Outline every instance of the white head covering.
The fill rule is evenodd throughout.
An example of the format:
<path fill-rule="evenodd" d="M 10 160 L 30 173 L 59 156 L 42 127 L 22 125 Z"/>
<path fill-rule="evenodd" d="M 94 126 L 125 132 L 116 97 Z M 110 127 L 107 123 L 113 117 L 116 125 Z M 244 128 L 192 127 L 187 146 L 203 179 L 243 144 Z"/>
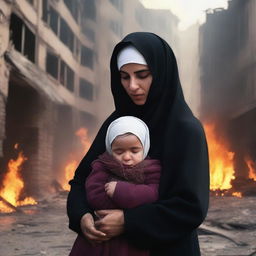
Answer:
<path fill-rule="evenodd" d="M 113 121 L 109 126 L 107 131 L 105 140 L 106 148 L 107 152 L 112 155 L 112 152 L 111 145 L 114 140 L 117 136 L 122 135 L 127 133 L 131 133 L 137 136 L 139 139 L 142 145 L 144 150 L 143 153 L 143 159 L 145 159 L 148 153 L 150 147 L 150 143 L 149 130 L 147 126 L 141 119 L 131 116 L 123 116 Z"/>
<path fill-rule="evenodd" d="M 130 63 L 134 63 L 147 65 L 147 63 L 144 57 L 143 56 L 134 46 L 130 45 L 124 48 L 118 53 L 117 57 L 117 61 L 118 71 L 124 65 Z"/>

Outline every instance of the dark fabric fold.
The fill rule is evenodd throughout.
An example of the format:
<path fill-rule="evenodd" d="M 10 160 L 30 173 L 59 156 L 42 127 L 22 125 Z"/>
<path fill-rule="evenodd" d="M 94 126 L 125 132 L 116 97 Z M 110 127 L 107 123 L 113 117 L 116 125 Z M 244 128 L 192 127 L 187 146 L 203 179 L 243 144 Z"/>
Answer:
<path fill-rule="evenodd" d="M 148 125 L 151 138 L 149 157 L 160 160 L 162 168 L 159 190 L 159 200 L 156 202 L 125 210 L 125 235 L 129 241 L 145 248 L 151 248 L 151 255 L 194 256 L 200 255 L 196 229 L 202 222 L 207 214 L 209 195 L 209 169 L 207 145 L 203 128 L 199 121 L 193 114 L 185 101 L 180 83 L 177 64 L 174 54 L 169 45 L 158 36 L 152 33 L 136 32 L 128 35 L 115 47 L 111 60 L 111 88 L 115 104 L 115 111 L 103 125 L 92 146 L 88 153 L 81 162 L 71 183 L 72 187 L 78 187 L 78 183 L 83 182 L 90 171 L 89 164 L 105 151 L 104 141 L 108 124 L 116 118 L 125 115 L 132 115 L 142 119 Z M 119 72 L 116 63 L 116 57 L 119 51 L 127 44 L 133 44 L 141 53 L 147 62 L 153 77 L 153 80 L 146 103 L 142 106 L 135 105 L 126 93 L 121 84 Z M 70 223 L 76 223 L 78 214 L 74 218 L 73 211 L 83 212 L 88 207 L 86 203 L 81 208 L 82 200 L 74 188 L 69 194 L 77 194 L 79 203 L 75 203 L 68 199 L 68 207 L 80 208 L 80 210 L 69 210 Z"/>

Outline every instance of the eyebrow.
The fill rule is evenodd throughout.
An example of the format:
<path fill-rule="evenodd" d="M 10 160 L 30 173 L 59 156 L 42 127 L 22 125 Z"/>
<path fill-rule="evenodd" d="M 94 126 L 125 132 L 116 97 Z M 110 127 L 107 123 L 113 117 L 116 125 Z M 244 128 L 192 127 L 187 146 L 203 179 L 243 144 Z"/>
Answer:
<path fill-rule="evenodd" d="M 114 150 L 123 150 L 123 148 L 121 147 L 115 147 L 115 146 L 111 149 Z M 138 146 L 136 147 L 132 147 L 129 149 L 139 149 L 144 148 L 142 146 Z"/>
<path fill-rule="evenodd" d="M 144 70 L 140 70 L 133 72 L 136 74 L 144 72 L 150 72 L 150 70 L 148 69 L 142 69 Z M 122 70 L 120 70 L 120 73 L 123 73 L 128 74 L 128 73 Z"/>

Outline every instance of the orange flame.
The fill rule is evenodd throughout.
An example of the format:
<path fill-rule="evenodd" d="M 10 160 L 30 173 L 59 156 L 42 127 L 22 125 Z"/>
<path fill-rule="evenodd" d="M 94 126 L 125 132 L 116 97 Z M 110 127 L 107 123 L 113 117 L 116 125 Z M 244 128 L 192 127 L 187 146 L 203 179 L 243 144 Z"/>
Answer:
<path fill-rule="evenodd" d="M 76 136 L 78 136 L 83 147 L 83 152 L 76 154 L 76 157 L 73 157 L 74 159 L 68 162 L 65 167 L 65 177 L 63 178 L 63 182 L 61 182 L 63 190 L 69 190 L 69 186 L 68 182 L 73 178 L 74 174 L 75 171 L 78 165 L 80 160 L 84 154 L 86 154 L 90 147 L 91 143 L 88 137 L 88 130 L 84 128 L 79 128 L 75 133 Z"/>
<path fill-rule="evenodd" d="M 254 180 L 255 182 L 256 180 L 256 163 L 250 159 L 251 158 L 247 156 L 246 158 L 245 156 L 245 161 L 248 167 L 249 171 L 249 178 Z"/>
<path fill-rule="evenodd" d="M 241 198 L 242 197 L 242 193 L 240 192 L 233 192 L 232 194 L 233 196 Z"/>
<path fill-rule="evenodd" d="M 79 128 L 81 129 L 77 130 L 75 134 L 76 134 L 76 136 L 80 137 L 81 144 L 83 145 L 84 149 L 83 155 L 84 154 L 86 154 L 90 147 L 91 143 L 88 138 L 88 130 L 84 128 Z"/>
<path fill-rule="evenodd" d="M 23 154 L 23 152 L 19 152 L 18 156 L 16 160 L 10 159 L 8 163 L 8 169 L 3 180 L 3 185 L 1 190 L 0 191 L 0 196 L 14 206 L 20 206 L 30 204 L 36 204 L 37 202 L 31 197 L 27 197 L 23 200 L 19 200 L 20 195 L 22 190 L 24 187 L 24 183 L 20 175 L 20 173 L 23 164 L 27 159 Z M 1 201 L 0 204 L 0 211 L 3 212 L 12 212 L 13 210 Z M 18 144 L 15 144 L 14 148 L 16 149 L 18 148 Z"/>
<path fill-rule="evenodd" d="M 228 151 L 226 146 L 216 135 L 215 129 L 214 125 L 210 124 L 205 124 L 204 126 L 208 143 L 209 150 L 210 170 L 210 189 L 215 191 L 216 190 L 220 190 L 229 189 L 232 187 L 231 180 L 234 179 L 234 168 L 233 163 L 234 153 Z"/>
<path fill-rule="evenodd" d="M 68 181 L 72 179 L 74 175 L 74 172 L 78 165 L 78 162 L 75 160 L 72 161 L 65 166 L 65 183 L 63 183 L 63 189 L 65 190 L 69 190 L 69 186 Z"/>

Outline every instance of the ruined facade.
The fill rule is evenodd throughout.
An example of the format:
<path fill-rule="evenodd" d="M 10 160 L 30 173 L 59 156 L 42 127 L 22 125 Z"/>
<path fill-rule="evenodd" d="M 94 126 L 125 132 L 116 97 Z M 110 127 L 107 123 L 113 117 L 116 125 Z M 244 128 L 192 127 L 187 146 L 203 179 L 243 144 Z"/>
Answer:
<path fill-rule="evenodd" d="M 230 148 L 235 154 L 235 165 L 236 177 L 244 179 L 248 178 L 248 173 L 256 170 L 256 138 L 255 134 L 256 126 L 256 81 L 255 62 L 256 48 L 255 44 L 256 38 L 255 26 L 256 22 L 255 18 L 256 2 L 253 0 L 230 0 L 226 10 L 222 9 L 208 10 L 206 23 L 200 29 L 200 49 L 201 89 L 202 93 L 201 104 L 201 116 L 204 121 L 213 121 L 218 124 L 219 133 L 229 139 Z M 248 168 L 247 160 L 250 159 L 250 164 L 251 168 Z"/>
<path fill-rule="evenodd" d="M 45 191 L 49 191 L 53 180 L 58 179 L 63 160 L 76 148 L 76 142 L 75 131 L 82 126 L 91 129 L 95 126 L 97 119 L 94 112 L 96 105 L 96 85 L 95 72 L 96 66 L 95 61 L 94 46 L 92 38 L 93 30 L 90 35 L 80 29 L 83 18 L 80 2 L 60 1 L 4 1 L 0 0 L 1 10 L 0 32 L 1 42 L 1 64 L 0 68 L 1 76 L 0 90 L 2 94 L 0 98 L 1 109 L 0 119 L 1 127 L 0 131 L 1 173 L 7 168 L 7 162 L 10 158 L 14 158 L 17 153 L 14 148 L 15 143 L 19 145 L 17 150 L 22 151 L 27 158 L 22 173 L 26 188 L 25 193 L 36 197 Z"/>
<path fill-rule="evenodd" d="M 88 136 L 92 140 L 101 123 L 111 112 L 114 107 L 110 89 L 109 62 L 113 47 L 125 34 L 134 31 L 150 31 L 149 26 L 145 27 L 149 18 L 154 16 L 157 20 L 157 11 L 148 11 L 140 4 L 139 0 L 128 1 L 118 0 L 78 0 L 74 1 L 64 0 L 0 0 L 0 185 L 7 168 L 8 161 L 17 157 L 18 152 L 22 151 L 27 159 L 22 167 L 21 175 L 25 184 L 24 197 L 28 195 L 37 198 L 53 190 L 60 177 L 64 175 L 64 168 L 66 163 L 75 152 L 80 152 L 79 161 L 83 155 L 84 149 L 76 135 L 76 131 L 82 127 L 88 129 Z M 172 33 L 170 38 L 174 37 L 175 26 L 178 21 L 168 11 L 167 15 L 172 22 Z M 157 32 L 157 26 L 168 37 L 168 23 L 164 28 L 158 22 L 151 31 Z"/>

